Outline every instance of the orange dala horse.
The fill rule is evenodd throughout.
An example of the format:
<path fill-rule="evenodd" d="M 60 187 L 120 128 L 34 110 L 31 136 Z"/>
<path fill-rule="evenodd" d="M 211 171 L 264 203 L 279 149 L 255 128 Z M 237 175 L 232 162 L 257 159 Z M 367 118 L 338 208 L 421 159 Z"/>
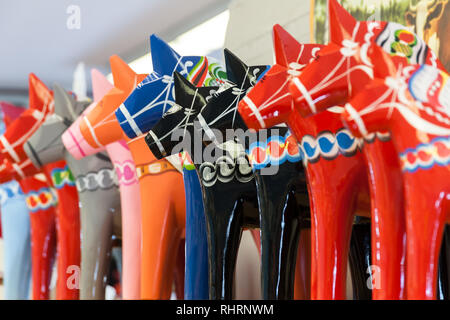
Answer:
<path fill-rule="evenodd" d="M 167 160 L 157 160 L 149 150 L 144 140 L 144 136 L 131 140 L 126 137 L 117 121 L 114 113 L 117 108 L 128 96 L 131 92 L 147 75 L 137 74 L 124 62 L 117 56 L 111 56 L 110 61 L 115 87 L 110 90 L 91 111 L 82 116 L 79 127 L 83 136 L 91 147 L 98 149 L 117 141 L 125 139 L 134 160 L 138 177 L 141 196 L 142 230 L 141 299 L 168 299 L 171 295 L 173 275 L 176 267 L 176 274 L 177 296 L 183 298 L 184 269 L 185 198 L 182 177 L 179 171 Z"/>

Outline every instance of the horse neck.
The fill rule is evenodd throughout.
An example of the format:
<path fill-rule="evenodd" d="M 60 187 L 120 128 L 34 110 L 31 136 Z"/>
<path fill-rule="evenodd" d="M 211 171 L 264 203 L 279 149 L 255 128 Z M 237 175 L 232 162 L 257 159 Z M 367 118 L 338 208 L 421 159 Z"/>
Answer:
<path fill-rule="evenodd" d="M 130 150 L 128 146 L 124 140 L 120 140 L 109 144 L 105 148 L 110 158 L 113 163 L 122 163 L 126 161 L 133 161 L 133 159 Z"/>
<path fill-rule="evenodd" d="M 143 135 L 129 141 L 128 140 L 128 145 L 131 155 L 136 166 L 145 164 L 156 160 L 156 158 L 150 150 L 147 145 L 145 141 L 145 136 Z"/>

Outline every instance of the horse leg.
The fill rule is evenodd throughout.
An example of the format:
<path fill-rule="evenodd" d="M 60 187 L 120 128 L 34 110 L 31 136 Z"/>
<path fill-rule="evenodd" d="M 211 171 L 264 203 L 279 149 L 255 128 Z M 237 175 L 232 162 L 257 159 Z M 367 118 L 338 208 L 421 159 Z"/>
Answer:
<path fill-rule="evenodd" d="M 263 299 L 292 299 L 293 295 L 293 288 L 300 227 L 300 214 L 295 199 L 295 194 L 291 191 L 285 195 L 269 194 L 263 193 L 263 197 L 259 197 L 261 226 L 261 246 L 262 250 L 261 261 L 261 269 L 262 289 Z"/>
<path fill-rule="evenodd" d="M 175 291 L 177 299 L 178 300 L 183 300 L 184 298 L 185 286 L 184 287 L 185 277 L 185 240 L 181 240 L 179 246 L 176 261 L 174 280 L 175 286 Z"/>
<path fill-rule="evenodd" d="M 347 264 L 353 214 L 356 195 L 352 194 L 350 185 L 338 186 L 333 184 L 333 180 L 321 184 L 316 186 L 311 184 L 312 179 L 307 179 L 310 181 L 311 215 L 311 231 L 312 235 L 311 240 L 312 245 L 311 252 L 311 298 L 315 300 L 327 299 L 346 299 L 346 286 Z"/>
<path fill-rule="evenodd" d="M 294 293 L 294 300 L 310 300 L 311 292 L 310 288 L 311 284 L 311 232 L 310 223 L 308 223 L 308 227 L 302 225 L 300 232 L 297 257 L 295 272 Z"/>
<path fill-rule="evenodd" d="M 349 258 L 353 291 L 353 298 L 356 300 L 371 300 L 372 296 L 366 280 L 367 278 L 367 271 L 371 264 L 370 262 L 371 254 L 371 228 L 368 219 L 361 218 L 361 221 L 356 222 L 353 227 L 350 244 L 350 253 Z"/>
<path fill-rule="evenodd" d="M 183 186 L 179 182 L 180 175 L 178 173 L 169 172 L 158 175 L 152 176 L 145 176 L 139 180 L 141 193 L 142 207 L 142 230 L 141 299 L 169 299 L 172 291 L 173 278 L 177 254 L 182 231 L 178 225 L 176 219 L 175 205 L 172 196 L 173 188 Z"/>
<path fill-rule="evenodd" d="M 437 295 L 439 300 L 450 300 L 450 291 L 449 293 L 450 287 L 450 226 L 446 225 L 443 237 L 440 254 L 439 260 L 438 273 L 438 290 Z"/>
<path fill-rule="evenodd" d="M 48 300 L 50 297 L 50 282 L 56 250 L 56 240 L 55 217 L 54 207 L 43 210 L 39 210 L 36 212 L 30 212 L 31 232 L 32 274 L 32 300 Z"/>
<path fill-rule="evenodd" d="M 420 188 L 413 188 L 419 184 L 414 181 L 405 181 L 408 185 L 406 196 L 406 203 L 407 209 L 406 213 L 407 253 L 407 298 L 415 300 L 436 299 L 437 287 L 437 268 L 442 237 L 445 224 L 446 212 L 443 205 L 445 201 L 445 192 L 440 192 L 438 198 L 432 194 L 432 190 L 429 194 Z M 417 195 L 418 189 L 423 194 Z"/>
<path fill-rule="evenodd" d="M 364 146 L 364 155 L 368 169 L 370 182 L 372 230 L 372 281 L 372 299 L 377 300 L 393 299 L 392 300 L 404 299 L 405 293 L 404 283 L 405 279 L 405 244 L 406 236 L 405 231 L 403 179 L 401 173 L 396 150 L 391 142 L 382 142 L 378 140 Z"/>
<path fill-rule="evenodd" d="M 71 282 L 71 269 L 80 266 L 81 259 L 80 240 L 80 213 L 78 205 L 78 194 L 76 188 L 71 186 L 64 186 L 64 188 L 57 190 L 59 199 L 56 222 L 57 230 L 57 244 L 58 258 L 57 262 L 58 274 L 56 288 L 56 300 L 79 300 L 79 287 L 75 285 Z"/>
<path fill-rule="evenodd" d="M 25 198 L 23 194 L 17 194 L 12 198 L 8 198 L 1 206 L 1 214 L 2 234 L 4 246 L 4 298 L 7 300 L 17 300 L 28 299 L 31 276 L 31 250 L 30 227 L 30 216 L 25 202 Z"/>
<path fill-rule="evenodd" d="M 186 206 L 186 234 L 185 289 L 185 299 L 191 300 L 208 299 L 209 295 L 208 258 L 208 247 L 206 231 L 206 226 L 203 202 L 200 183 L 196 171 L 184 169 L 183 174 L 185 188 Z"/>
<path fill-rule="evenodd" d="M 122 297 L 124 300 L 131 299 L 140 299 L 141 253 L 141 206 L 139 186 L 137 183 L 130 185 L 120 185 L 121 212 L 122 214 L 122 248 L 123 255 L 122 259 L 123 263 L 122 278 Z"/>
<path fill-rule="evenodd" d="M 113 226 L 113 216 L 111 210 L 111 196 L 115 199 L 119 199 L 118 192 L 111 190 L 84 191 L 79 193 L 79 197 L 81 204 L 80 211 L 81 231 L 82 235 L 81 239 L 81 265 L 80 300 L 105 300 L 106 278 L 110 265 L 111 257 Z M 118 202 L 115 210 L 120 210 Z"/>
<path fill-rule="evenodd" d="M 224 199 L 224 194 L 217 192 L 210 192 L 211 196 L 205 196 L 205 206 L 206 222 L 208 238 L 209 264 L 209 281 L 210 285 L 209 298 L 212 300 L 228 300 L 232 299 L 234 273 L 241 234 L 242 232 L 243 217 L 242 200 L 236 200 Z M 222 197 L 220 200 L 214 197 Z"/>

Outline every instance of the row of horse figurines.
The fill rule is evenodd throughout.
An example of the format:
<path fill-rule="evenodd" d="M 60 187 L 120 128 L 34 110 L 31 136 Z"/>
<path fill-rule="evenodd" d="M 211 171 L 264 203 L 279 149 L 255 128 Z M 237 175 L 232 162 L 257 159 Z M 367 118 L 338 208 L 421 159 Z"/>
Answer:
<path fill-rule="evenodd" d="M 90 106 L 55 86 L 54 96 L 35 76 L 30 76 L 30 108 L 7 127 L 0 141 L 6 175 L 18 179 L 24 192 L 33 193 L 37 211 L 46 211 L 36 179 L 30 177 L 42 168 L 55 186 L 60 203 L 65 203 L 64 193 L 70 186 L 79 199 L 82 239 L 108 237 L 111 233 L 111 213 L 121 206 L 123 250 L 123 294 L 125 298 L 169 298 L 175 267 L 183 264 L 182 248 L 186 249 L 184 286 L 185 298 L 227 299 L 232 297 L 234 267 L 242 229 L 260 227 L 262 298 L 288 299 L 302 290 L 313 299 L 345 299 L 346 270 L 349 251 L 354 288 L 360 298 L 367 293 L 367 270 L 373 271 L 372 297 L 376 299 L 434 299 L 438 292 L 438 258 L 442 246 L 439 289 L 448 291 L 448 236 L 441 247 L 445 224 L 449 219 L 449 187 L 450 135 L 448 75 L 435 55 L 424 42 L 404 27 L 395 23 L 357 21 L 334 0 L 329 0 L 330 43 L 326 45 L 301 44 L 279 26 L 274 27 L 275 62 L 274 66 L 248 66 L 225 49 L 226 73 L 205 57 L 180 55 L 155 36 L 149 38 L 154 71 L 148 75 L 136 74 L 115 55 L 111 59 L 114 88 L 93 71 L 94 102 Z M 80 243 L 74 218 L 78 206 L 58 206 L 57 230 L 64 236 L 58 238 L 58 288 L 61 297 L 70 292 L 66 285 L 67 265 L 76 265 L 80 257 L 69 257 L 62 242 Z M 97 276 L 87 279 L 101 269 L 87 257 L 100 253 L 106 258 L 107 244 L 99 250 L 84 244 L 81 248 L 81 298 L 87 297 L 103 285 Z M 268 129 L 251 145 L 239 134 L 227 141 L 221 140 L 227 129 Z M 181 142 L 189 156 L 182 158 L 183 177 L 178 172 L 179 163 L 172 156 L 178 154 Z M 371 218 L 370 233 L 366 222 L 352 227 L 355 214 Z M 221 156 L 208 161 L 202 159 L 205 149 Z M 298 245 L 300 234 L 310 227 L 311 237 Z M 195 136 L 207 139 L 196 153 Z M 50 165 L 65 159 L 64 167 L 51 170 Z M 275 125 L 287 122 L 289 130 Z M 271 167 L 276 167 L 275 174 L 266 174 Z M 309 239 L 311 248 L 310 261 L 307 254 Z"/>

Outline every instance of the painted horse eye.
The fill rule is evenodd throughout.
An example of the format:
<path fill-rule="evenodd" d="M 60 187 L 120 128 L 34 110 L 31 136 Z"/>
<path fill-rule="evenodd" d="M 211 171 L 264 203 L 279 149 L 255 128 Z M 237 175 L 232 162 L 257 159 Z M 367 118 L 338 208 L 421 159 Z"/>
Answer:
<path fill-rule="evenodd" d="M 183 108 L 180 105 L 176 104 L 175 104 L 165 112 L 167 113 L 165 114 L 172 114 L 177 112 L 181 110 Z"/>

